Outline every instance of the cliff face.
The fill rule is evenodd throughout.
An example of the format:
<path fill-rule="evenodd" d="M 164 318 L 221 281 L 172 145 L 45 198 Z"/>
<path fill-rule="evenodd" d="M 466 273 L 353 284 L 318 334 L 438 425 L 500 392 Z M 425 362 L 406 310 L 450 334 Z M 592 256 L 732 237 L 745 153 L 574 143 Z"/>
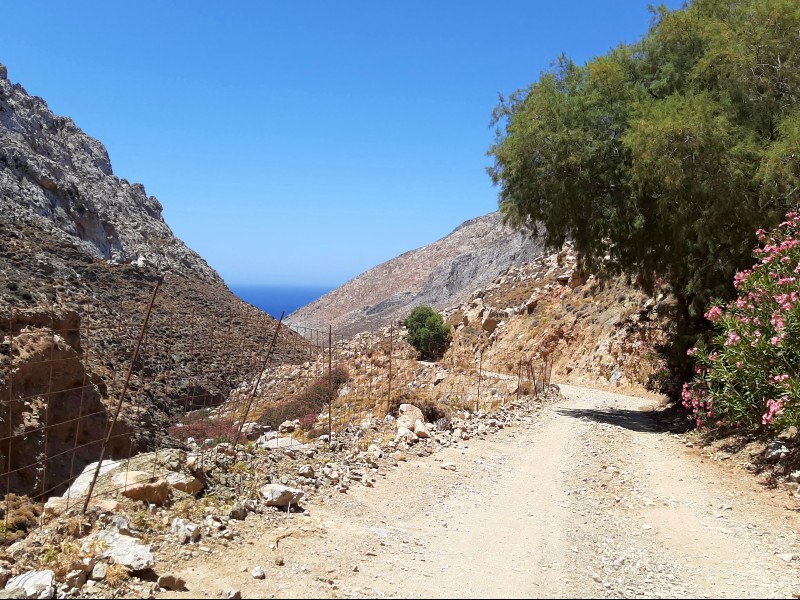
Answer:
<path fill-rule="evenodd" d="M 336 332 L 348 335 L 376 329 L 396 319 L 404 318 L 414 306 L 425 304 L 440 309 L 463 302 L 472 291 L 487 284 L 509 267 L 531 261 L 542 252 L 541 243 L 528 234 L 516 232 L 502 225 L 500 213 L 492 213 L 464 223 L 447 236 L 431 244 L 404 254 L 373 268 L 290 315 L 287 322 L 296 325 L 324 329 L 330 324 Z"/>
<path fill-rule="evenodd" d="M 41 98 L 28 95 L 22 86 L 8 81 L 5 67 L 0 64 L 0 208 L 4 222 L 26 222 L 77 246 L 91 256 L 117 263 L 132 263 L 141 267 L 148 265 L 160 271 L 184 274 L 212 282 L 221 282 L 220 278 L 203 259 L 174 236 L 162 217 L 162 206 L 155 197 L 146 195 L 144 185 L 131 183 L 114 175 L 107 151 L 101 143 L 81 131 L 70 118 L 54 115 Z"/>

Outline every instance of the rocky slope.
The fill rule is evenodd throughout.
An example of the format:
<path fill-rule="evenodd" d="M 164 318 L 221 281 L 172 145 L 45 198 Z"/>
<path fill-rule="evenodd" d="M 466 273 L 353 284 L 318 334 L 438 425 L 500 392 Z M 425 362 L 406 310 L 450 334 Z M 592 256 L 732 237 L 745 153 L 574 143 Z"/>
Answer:
<path fill-rule="evenodd" d="M 492 213 L 464 223 L 447 236 L 431 244 L 404 254 L 371 269 L 314 302 L 289 315 L 288 322 L 295 325 L 323 329 L 331 325 L 337 333 L 348 335 L 379 328 L 398 318 L 404 318 L 414 306 L 424 304 L 440 309 L 462 302 L 476 289 L 490 282 L 509 266 L 522 264 L 531 260 L 541 253 L 541 244 L 529 235 L 513 231 L 503 225 L 500 213 Z"/>
<path fill-rule="evenodd" d="M 54 115 L 43 101 L 7 79 L 6 68 L 0 64 L 0 416 L 4 433 L 0 443 L 0 470 L 12 472 L 0 489 L 45 495 L 63 489 L 68 477 L 96 458 L 114 405 L 120 394 L 152 288 L 158 279 L 163 279 L 143 348 L 134 368 L 123 411 L 109 447 L 110 456 L 117 457 L 164 443 L 163 432 L 177 414 L 189 408 L 218 403 L 256 368 L 275 328 L 275 320 L 235 297 L 203 259 L 174 236 L 162 217 L 160 201 L 146 194 L 143 186 L 115 177 L 104 145 L 83 133 L 69 118 Z M 295 361 L 306 345 L 302 339 L 283 328 L 274 355 L 277 362 Z M 39 469 L 33 462 L 45 454 L 54 457 Z"/>
<path fill-rule="evenodd" d="M 6 222 L 31 224 L 64 241 L 71 242 L 89 255 L 116 263 L 132 263 L 142 267 L 149 264 L 162 272 L 178 273 L 217 283 L 222 281 L 202 258 L 174 236 L 162 217 L 162 206 L 155 197 L 147 195 L 143 184 L 131 183 L 114 175 L 107 151 L 101 143 L 82 132 L 70 118 L 54 115 L 42 98 L 28 95 L 23 87 L 8 80 L 5 66 L 0 65 L 0 210 Z"/>

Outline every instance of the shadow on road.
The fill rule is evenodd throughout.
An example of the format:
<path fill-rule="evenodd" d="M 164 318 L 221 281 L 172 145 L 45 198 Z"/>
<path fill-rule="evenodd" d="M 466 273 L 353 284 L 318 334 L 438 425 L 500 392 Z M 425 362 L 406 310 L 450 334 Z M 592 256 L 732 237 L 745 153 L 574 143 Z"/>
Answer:
<path fill-rule="evenodd" d="M 639 432 L 650 432 L 655 433 L 668 431 L 669 427 L 659 418 L 657 414 L 649 411 L 642 411 L 623 409 L 609 409 L 605 410 L 593 409 L 575 409 L 566 408 L 557 410 L 558 414 L 580 419 L 604 423 Z"/>

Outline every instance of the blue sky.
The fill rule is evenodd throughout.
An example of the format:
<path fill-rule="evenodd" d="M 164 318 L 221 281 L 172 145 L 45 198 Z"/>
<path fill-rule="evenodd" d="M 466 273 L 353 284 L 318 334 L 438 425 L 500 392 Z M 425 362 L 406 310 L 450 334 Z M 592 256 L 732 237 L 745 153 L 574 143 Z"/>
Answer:
<path fill-rule="evenodd" d="M 646 32 L 650 19 L 646 0 L 439 2 L 89 2 L 17 2 L 4 5 L 4 32 L 0 44 L 0 61 L 8 66 L 9 78 L 47 101 L 54 113 L 71 116 L 78 125 L 107 146 L 116 175 L 141 184 L 162 202 L 166 221 L 178 236 L 203 256 L 230 283 L 336 286 L 388 259 L 441 238 L 465 220 L 496 210 L 497 194 L 484 170 L 491 162 L 485 154 L 495 136 L 488 123 L 499 92 L 507 94 L 532 82 L 562 51 L 580 63 L 623 42 L 634 42 Z"/>

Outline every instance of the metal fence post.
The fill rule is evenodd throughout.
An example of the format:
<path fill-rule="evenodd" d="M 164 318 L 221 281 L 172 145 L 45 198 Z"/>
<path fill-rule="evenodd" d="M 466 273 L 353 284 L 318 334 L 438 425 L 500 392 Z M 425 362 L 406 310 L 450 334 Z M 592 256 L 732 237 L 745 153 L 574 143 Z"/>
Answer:
<path fill-rule="evenodd" d="M 121 393 L 112 419 L 107 428 L 106 434 L 102 444 L 99 459 L 91 482 L 89 487 L 82 511 L 82 515 L 86 513 L 100 471 L 107 447 L 109 441 L 112 435 L 113 429 L 116 424 L 121 411 L 130 380 L 148 324 L 157 293 L 162 282 L 162 278 L 159 276 L 153 289 L 152 293 L 141 328 L 140 332 Z"/>

